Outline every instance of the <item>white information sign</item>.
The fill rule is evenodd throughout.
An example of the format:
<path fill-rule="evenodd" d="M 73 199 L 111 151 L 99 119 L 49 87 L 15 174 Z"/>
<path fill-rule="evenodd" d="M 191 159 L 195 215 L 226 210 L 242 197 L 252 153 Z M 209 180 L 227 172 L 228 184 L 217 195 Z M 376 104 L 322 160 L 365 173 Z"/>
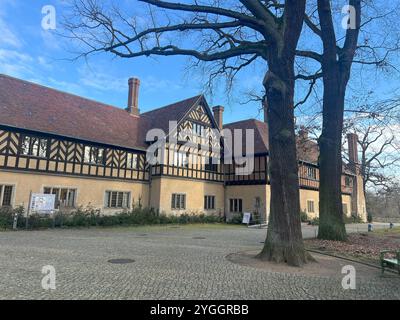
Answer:
<path fill-rule="evenodd" d="M 247 212 L 246 212 L 243 214 L 243 218 L 242 223 L 245 224 L 249 224 L 250 222 L 251 217 L 251 213 Z"/>
<path fill-rule="evenodd" d="M 31 212 L 39 213 L 44 214 L 50 214 L 54 212 L 55 202 L 55 195 L 53 194 L 37 194 L 33 193 L 31 197 L 31 201 L 30 206 Z"/>

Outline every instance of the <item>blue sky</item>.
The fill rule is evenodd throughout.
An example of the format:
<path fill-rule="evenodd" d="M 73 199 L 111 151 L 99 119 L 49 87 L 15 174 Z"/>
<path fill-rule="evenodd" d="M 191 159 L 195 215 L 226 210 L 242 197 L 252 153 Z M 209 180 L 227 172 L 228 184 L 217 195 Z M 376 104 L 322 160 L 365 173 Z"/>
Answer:
<path fill-rule="evenodd" d="M 67 51 L 71 46 L 70 41 L 59 37 L 52 31 L 45 31 L 41 26 L 42 15 L 41 10 L 44 5 L 53 5 L 56 9 L 58 22 L 66 12 L 66 0 L 0 0 L 0 73 L 6 74 L 45 85 L 123 108 L 127 105 L 127 79 L 133 76 L 141 79 L 140 104 L 141 111 L 145 111 L 196 95 L 202 92 L 204 87 L 204 79 L 198 75 L 198 70 L 187 72 L 188 59 L 184 57 L 121 59 L 105 54 L 91 56 L 88 61 L 81 59 L 77 61 L 72 61 L 65 59 L 73 56 Z M 262 70 L 250 67 L 237 78 L 233 90 L 236 94 L 230 97 L 226 95 L 223 82 L 218 83 L 214 95 L 206 95 L 211 106 L 220 104 L 225 106 L 225 123 L 248 118 L 262 118 L 258 111 L 259 104 L 255 103 L 244 105 L 240 104 L 240 93 L 245 92 L 251 89 L 260 90 L 262 78 Z M 381 77 L 371 73 L 371 82 L 354 85 L 354 92 L 349 94 L 359 93 L 360 87 L 366 92 L 375 89 L 377 98 L 386 96 L 393 88 L 394 81 L 387 75 Z M 310 109 L 315 102 L 311 101 L 309 105 L 302 108 L 299 112 Z M 305 88 L 299 87 L 297 93 L 299 97 L 303 96 Z"/>

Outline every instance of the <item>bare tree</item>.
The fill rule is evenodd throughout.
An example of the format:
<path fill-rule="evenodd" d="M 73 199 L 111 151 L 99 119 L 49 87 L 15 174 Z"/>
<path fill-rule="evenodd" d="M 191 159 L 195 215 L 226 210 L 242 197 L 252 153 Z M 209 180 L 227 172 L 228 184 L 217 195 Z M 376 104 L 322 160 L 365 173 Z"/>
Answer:
<path fill-rule="evenodd" d="M 311 5 L 305 18 L 305 22 L 311 33 L 317 37 L 322 43 L 322 54 L 315 50 L 302 51 L 298 49 L 298 55 L 310 59 L 317 63 L 316 72 L 303 75 L 297 78 L 308 81 L 322 78 L 323 82 L 322 123 L 322 128 L 318 143 L 320 151 L 319 163 L 320 167 L 320 221 L 318 237 L 323 239 L 336 240 L 346 240 L 346 233 L 343 219 L 341 186 L 342 166 L 342 138 L 346 91 L 351 75 L 352 66 L 357 63 L 382 67 L 387 65 L 388 55 L 399 48 L 398 41 L 388 48 L 385 41 L 378 45 L 371 43 L 371 38 L 364 35 L 360 44 L 360 35 L 362 31 L 368 30 L 368 25 L 374 20 L 385 17 L 387 15 L 373 15 L 366 8 L 374 2 L 355 0 L 346 1 L 349 14 L 346 30 L 341 35 L 335 27 L 334 13 L 337 9 L 332 7 L 333 3 L 329 0 L 317 0 L 317 7 Z M 362 20 L 362 12 L 368 13 Z"/>
<path fill-rule="evenodd" d="M 301 33 L 305 11 L 305 0 L 294 0 L 278 1 L 274 0 L 206 1 L 186 4 L 173 1 L 141 0 L 134 2 L 147 4 L 149 21 L 140 23 L 134 16 L 127 18 L 114 5 L 110 8 L 100 1 L 90 0 L 76 0 L 73 14 L 65 23 L 69 36 L 84 43 L 86 47 L 81 55 L 86 56 L 92 53 L 107 52 L 122 58 L 132 58 L 144 56 L 172 56 L 181 55 L 191 57 L 198 61 L 209 63 L 213 70 L 210 75 L 224 75 L 232 78 L 243 68 L 258 60 L 262 60 L 267 70 L 263 83 L 268 101 L 270 163 L 271 206 L 267 239 L 259 258 L 299 266 L 307 262 L 308 256 L 303 245 L 300 221 L 299 188 L 294 125 L 294 95 L 295 77 L 294 64 L 297 44 Z"/>
<path fill-rule="evenodd" d="M 358 142 L 361 156 L 360 171 L 363 177 L 364 189 L 365 193 L 369 189 L 374 190 L 378 190 L 391 188 L 400 169 L 400 140 L 397 133 L 400 127 L 400 109 L 399 98 L 395 97 L 378 102 L 371 103 L 371 102 L 357 106 L 352 107 L 353 116 L 346 119 L 344 123 L 344 136 L 349 132 L 356 132 L 358 137 Z M 368 100 L 373 99 L 369 95 Z"/>
<path fill-rule="evenodd" d="M 361 151 L 361 173 L 363 177 L 364 189 L 365 191 L 369 185 L 380 188 L 388 188 L 394 178 L 388 171 L 392 172 L 400 167 L 400 158 L 399 141 L 396 141 L 396 137 L 394 133 L 390 128 L 384 127 L 368 127 L 357 131 L 359 136 L 359 143 Z"/>

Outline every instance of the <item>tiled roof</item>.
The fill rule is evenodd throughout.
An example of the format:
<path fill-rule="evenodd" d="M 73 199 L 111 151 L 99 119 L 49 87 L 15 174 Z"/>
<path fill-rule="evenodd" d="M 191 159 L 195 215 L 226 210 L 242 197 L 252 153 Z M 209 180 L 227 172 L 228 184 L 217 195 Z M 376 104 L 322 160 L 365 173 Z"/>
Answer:
<path fill-rule="evenodd" d="M 255 154 L 268 152 L 268 131 L 266 123 L 255 119 L 250 119 L 227 124 L 222 127 L 225 129 L 229 129 L 232 133 L 232 137 L 234 137 L 234 129 L 239 129 L 243 130 L 250 129 L 254 129 L 254 136 L 255 140 L 254 145 L 254 152 Z M 242 153 L 246 152 L 246 143 L 245 132 L 243 132 L 242 137 Z"/>
<path fill-rule="evenodd" d="M 203 95 L 197 95 L 197 96 L 156 109 L 143 113 L 140 116 L 147 119 L 152 128 L 156 128 L 164 130 L 165 133 L 168 134 L 169 126 L 169 121 L 174 121 L 178 122 L 184 117 L 191 107 L 198 104 L 202 99 L 204 99 Z"/>
<path fill-rule="evenodd" d="M 255 138 L 254 149 L 255 154 L 263 153 L 267 153 L 269 148 L 268 137 L 268 128 L 266 123 L 255 119 L 249 119 L 224 125 L 224 129 L 240 129 L 244 130 L 249 129 L 255 129 L 254 134 Z M 297 137 L 297 149 L 298 157 L 300 160 L 312 163 L 317 163 L 318 159 L 319 151 L 317 143 L 309 139 L 302 139 L 299 137 Z M 244 132 L 243 134 L 242 145 L 242 150 L 244 153 L 246 149 Z"/>
<path fill-rule="evenodd" d="M 167 123 L 167 130 L 169 120 L 179 120 L 201 96 L 197 96 L 168 106 L 145 113 L 138 117 L 132 116 L 123 109 L 98 102 L 22 80 L 0 74 L 0 124 L 13 127 L 78 139 L 92 142 L 113 145 L 133 149 L 146 149 L 145 135 L 149 128 L 163 128 Z"/>
<path fill-rule="evenodd" d="M 168 134 L 169 121 L 180 121 L 192 107 L 202 103 L 206 104 L 204 96 L 200 95 L 141 114 L 140 117 L 133 116 L 123 109 L 98 102 L 29 82 L 0 74 L 0 125 L 2 125 L 78 139 L 96 143 L 112 145 L 132 149 L 145 149 L 147 145 L 145 140 L 147 131 L 152 128 L 159 128 Z M 224 125 L 224 129 L 255 129 L 255 153 L 268 153 L 268 133 L 267 126 L 264 122 L 253 119 L 249 119 Z M 316 163 L 318 159 L 318 145 L 310 140 L 303 142 L 297 139 L 299 159 L 310 162 Z M 243 135 L 242 151 L 245 152 L 245 139 Z"/>

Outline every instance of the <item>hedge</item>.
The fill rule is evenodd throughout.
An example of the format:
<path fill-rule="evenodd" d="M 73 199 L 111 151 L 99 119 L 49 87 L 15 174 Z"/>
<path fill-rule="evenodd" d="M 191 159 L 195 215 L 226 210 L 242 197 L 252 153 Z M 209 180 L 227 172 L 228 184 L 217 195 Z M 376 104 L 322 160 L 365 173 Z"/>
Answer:
<path fill-rule="evenodd" d="M 187 213 L 177 216 L 168 216 L 153 209 L 141 208 L 135 208 L 129 211 L 120 212 L 113 215 L 102 215 L 98 209 L 88 207 L 86 208 L 80 208 L 71 212 L 57 212 L 54 216 L 46 216 L 34 214 L 30 215 L 28 221 L 28 229 L 59 228 L 104 226 L 102 227 L 115 226 L 131 226 L 144 225 L 177 224 L 208 223 L 219 223 L 224 221 L 223 217 L 211 215 Z M 17 228 L 20 229 L 26 228 L 26 219 L 24 215 L 24 210 L 21 206 L 15 209 L 4 207 L 0 209 L 0 229 L 12 229 L 15 215 L 17 214 L 18 218 Z"/>

